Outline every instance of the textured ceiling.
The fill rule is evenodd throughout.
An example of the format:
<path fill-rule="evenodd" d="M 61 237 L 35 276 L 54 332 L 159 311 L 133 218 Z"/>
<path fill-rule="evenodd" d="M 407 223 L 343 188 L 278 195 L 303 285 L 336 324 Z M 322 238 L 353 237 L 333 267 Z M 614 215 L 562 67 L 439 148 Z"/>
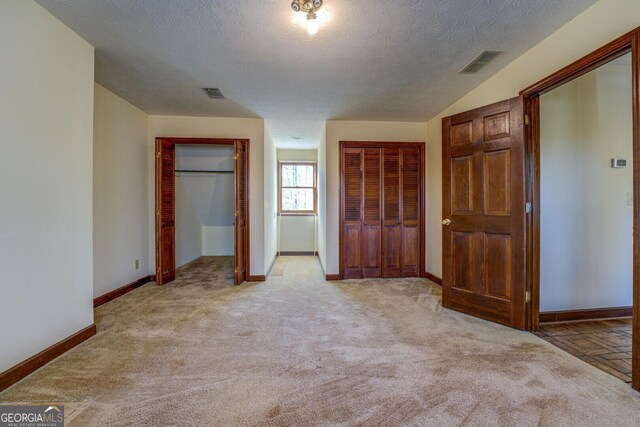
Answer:
<path fill-rule="evenodd" d="M 36 0 L 96 48 L 96 81 L 150 114 L 251 117 L 262 117 L 267 119 L 425 121 L 432 117 L 592 4 L 597 0 L 325 0 L 325 6 L 330 12 L 329 20 L 315 36 L 309 36 L 293 19 L 288 0 Z M 506 51 L 477 75 L 458 75 L 460 70 L 483 50 Z M 228 99 L 211 101 L 201 92 L 201 87 L 219 87 Z M 283 136 L 274 131 L 274 138 L 279 142 Z"/>
<path fill-rule="evenodd" d="M 272 119 L 266 119 L 266 125 L 274 138 L 277 148 L 288 149 L 314 149 L 318 148 L 320 138 L 324 130 L 325 124 L 325 120 L 294 120 Z"/>

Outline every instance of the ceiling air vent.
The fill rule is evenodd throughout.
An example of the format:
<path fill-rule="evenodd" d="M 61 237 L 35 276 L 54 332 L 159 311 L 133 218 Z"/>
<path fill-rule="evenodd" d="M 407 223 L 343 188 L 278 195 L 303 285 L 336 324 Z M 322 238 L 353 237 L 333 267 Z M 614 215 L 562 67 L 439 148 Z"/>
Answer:
<path fill-rule="evenodd" d="M 223 99 L 224 97 L 220 89 L 216 88 L 203 88 L 203 90 L 207 95 L 209 98 L 216 99 Z"/>
<path fill-rule="evenodd" d="M 479 55 L 470 63 L 460 71 L 460 74 L 473 74 L 478 72 L 485 66 L 494 59 L 502 53 L 501 51 L 484 51 Z"/>

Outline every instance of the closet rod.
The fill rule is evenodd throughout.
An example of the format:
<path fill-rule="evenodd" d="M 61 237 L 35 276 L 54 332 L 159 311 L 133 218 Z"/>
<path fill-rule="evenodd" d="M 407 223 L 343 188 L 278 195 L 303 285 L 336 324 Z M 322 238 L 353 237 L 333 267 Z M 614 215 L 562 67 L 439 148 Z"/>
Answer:
<path fill-rule="evenodd" d="M 173 172 L 178 173 L 234 173 L 234 171 L 221 171 L 203 170 L 176 170 Z"/>

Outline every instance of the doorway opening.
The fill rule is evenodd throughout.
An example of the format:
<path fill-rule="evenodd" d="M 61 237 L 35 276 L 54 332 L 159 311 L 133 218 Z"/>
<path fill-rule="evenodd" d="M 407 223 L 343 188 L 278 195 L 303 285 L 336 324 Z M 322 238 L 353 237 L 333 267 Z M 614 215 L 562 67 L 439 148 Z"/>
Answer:
<path fill-rule="evenodd" d="M 181 266 L 185 275 L 192 275 L 195 269 L 216 277 L 216 283 L 228 282 L 238 285 L 247 280 L 249 259 L 248 186 L 248 140 L 185 138 L 156 138 L 156 268 L 157 284 L 161 285 L 173 281 L 176 277 L 176 272 Z"/>
<path fill-rule="evenodd" d="M 269 276 L 282 276 L 286 275 L 290 263 L 299 262 L 291 259 L 292 256 L 318 256 L 318 165 L 318 149 L 300 149 L 278 148 L 276 152 L 278 173 L 277 178 L 277 208 L 277 250 L 276 257 L 269 272 Z"/>
<path fill-rule="evenodd" d="M 217 277 L 217 282 L 234 284 L 234 224 L 235 220 L 234 185 L 234 147 L 229 145 L 185 145 L 176 145 L 175 186 L 175 203 L 176 265 L 178 278 L 185 271 L 196 267 L 212 276 Z"/>
<path fill-rule="evenodd" d="M 539 294 L 540 328 L 537 335 L 570 353 L 626 382 L 631 382 L 631 318 L 633 301 L 633 138 L 631 53 L 629 52 L 539 96 L 540 117 L 540 265 Z"/>
<path fill-rule="evenodd" d="M 623 258 L 631 258 L 630 264 L 612 276 L 601 280 L 600 286 L 607 288 L 609 292 L 600 293 L 600 302 L 607 298 L 609 302 L 587 313 L 591 317 L 608 317 L 628 314 L 629 307 L 617 305 L 625 302 L 620 294 L 616 300 L 609 287 L 614 278 L 631 274 L 632 290 L 630 332 L 627 318 L 620 327 L 625 335 L 627 330 L 632 337 L 621 339 L 612 334 L 614 326 L 602 331 L 603 324 L 583 324 L 581 333 L 591 334 L 583 344 L 590 346 L 589 342 L 599 341 L 615 351 L 615 355 L 609 355 L 609 361 L 630 352 L 631 358 L 620 364 L 627 374 L 630 361 L 631 366 L 630 373 L 632 387 L 640 391 L 640 316 L 638 312 L 640 300 L 640 237 L 638 233 L 640 224 L 640 204 L 635 195 L 640 189 L 640 27 L 626 34 L 542 80 L 521 92 L 525 103 L 525 118 L 531 123 L 527 128 L 527 151 L 526 166 L 527 200 L 533 204 L 527 219 L 527 274 L 526 289 L 531 295 L 531 303 L 526 306 L 528 330 L 545 332 L 545 320 L 560 320 L 580 316 L 580 310 L 549 310 L 554 299 L 552 292 L 543 293 L 548 284 L 544 283 L 547 272 L 541 272 L 543 257 L 543 222 L 544 196 L 542 191 L 544 167 L 541 149 L 543 128 L 541 126 L 545 107 L 540 107 L 546 93 L 553 96 L 552 91 L 584 76 L 595 70 L 601 73 L 607 68 L 607 64 L 625 63 L 632 70 L 625 83 L 622 78 L 617 80 L 627 86 L 626 112 L 620 112 L 621 105 L 613 105 L 605 108 L 618 111 L 618 115 L 630 116 L 631 128 L 631 140 L 627 144 L 627 154 L 607 155 L 606 166 L 603 170 L 611 173 L 624 164 L 617 160 L 627 160 L 626 169 L 633 182 L 632 190 L 618 194 L 620 187 L 611 193 L 623 199 L 614 203 L 626 206 L 627 211 L 617 215 L 631 215 L 632 231 L 627 226 L 609 232 L 608 239 L 626 228 L 626 239 L 632 238 L 624 254 L 625 236 L 611 240 L 618 243 L 615 253 L 597 258 L 595 266 L 589 265 L 589 270 L 608 260 L 607 267 Z M 611 142 L 623 132 L 617 128 L 616 131 L 606 135 L 598 148 L 612 147 Z M 575 148 L 566 153 L 567 162 L 578 156 L 586 156 L 583 150 Z M 613 223 L 624 219 L 616 219 L 610 222 L 605 217 L 603 223 L 592 227 L 597 233 L 599 229 L 605 230 Z M 594 348 L 586 351 L 593 353 L 605 351 Z M 597 196 L 602 190 L 593 189 L 592 196 Z M 580 219 L 589 218 L 589 214 L 581 214 Z M 606 129 L 609 123 L 603 123 L 602 127 Z M 618 156 L 630 158 L 615 160 Z M 582 249 L 599 250 L 595 247 Z M 608 336 L 607 342 L 600 340 Z M 614 340 L 619 346 L 612 346 Z M 551 301 L 541 299 L 550 297 Z M 612 307 L 611 300 L 617 307 Z M 565 339 L 565 346 L 570 347 Z M 602 370 L 609 370 L 601 365 Z"/>

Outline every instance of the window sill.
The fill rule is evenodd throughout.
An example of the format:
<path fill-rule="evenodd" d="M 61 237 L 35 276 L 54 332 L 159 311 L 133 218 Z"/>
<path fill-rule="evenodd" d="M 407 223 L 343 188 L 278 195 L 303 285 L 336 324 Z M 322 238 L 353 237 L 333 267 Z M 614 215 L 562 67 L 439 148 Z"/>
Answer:
<path fill-rule="evenodd" d="M 280 216 L 316 216 L 317 214 L 313 212 L 281 212 L 277 214 Z"/>

